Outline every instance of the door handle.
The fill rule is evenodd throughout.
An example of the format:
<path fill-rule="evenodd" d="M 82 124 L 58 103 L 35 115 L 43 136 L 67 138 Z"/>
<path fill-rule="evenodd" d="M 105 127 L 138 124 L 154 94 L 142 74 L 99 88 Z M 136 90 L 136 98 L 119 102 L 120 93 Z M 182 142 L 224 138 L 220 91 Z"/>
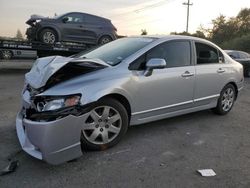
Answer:
<path fill-rule="evenodd" d="M 194 73 L 190 73 L 189 71 L 186 71 L 180 76 L 185 77 L 189 77 L 194 76 Z"/>
<path fill-rule="evenodd" d="M 225 72 L 225 70 L 221 68 L 220 67 L 217 71 L 217 73 L 221 73 Z"/>
<path fill-rule="evenodd" d="M 81 25 L 78 26 L 81 28 L 83 28 L 83 26 Z"/>

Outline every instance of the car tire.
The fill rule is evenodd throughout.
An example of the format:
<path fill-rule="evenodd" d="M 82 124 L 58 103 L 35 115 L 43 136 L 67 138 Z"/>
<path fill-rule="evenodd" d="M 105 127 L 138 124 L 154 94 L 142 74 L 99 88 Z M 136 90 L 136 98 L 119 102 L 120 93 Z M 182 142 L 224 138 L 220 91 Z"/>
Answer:
<path fill-rule="evenodd" d="M 218 100 L 216 108 L 213 109 L 213 110 L 216 114 L 223 115 L 227 114 L 232 108 L 234 104 L 236 97 L 236 88 L 231 84 L 227 84 L 223 89 L 221 92 L 220 96 Z"/>
<path fill-rule="evenodd" d="M 13 52 L 10 50 L 4 50 L 0 51 L 0 58 L 6 60 L 10 60 L 13 56 Z"/>
<path fill-rule="evenodd" d="M 98 43 L 99 45 L 103 45 L 112 41 L 112 38 L 110 36 L 106 35 L 104 36 L 103 36 L 99 39 Z"/>
<path fill-rule="evenodd" d="M 250 68 L 246 69 L 245 73 L 245 77 L 250 77 Z"/>
<path fill-rule="evenodd" d="M 129 120 L 128 119 L 128 114 L 124 106 L 118 101 L 112 98 L 104 98 L 97 102 L 89 112 L 82 129 L 82 135 L 81 139 L 82 149 L 95 150 L 104 150 L 113 146 L 117 144 L 125 134 L 127 132 Z"/>
<path fill-rule="evenodd" d="M 57 34 L 54 30 L 50 29 L 43 29 L 40 34 L 40 41 L 46 44 L 53 44 L 57 42 L 58 40 Z"/>

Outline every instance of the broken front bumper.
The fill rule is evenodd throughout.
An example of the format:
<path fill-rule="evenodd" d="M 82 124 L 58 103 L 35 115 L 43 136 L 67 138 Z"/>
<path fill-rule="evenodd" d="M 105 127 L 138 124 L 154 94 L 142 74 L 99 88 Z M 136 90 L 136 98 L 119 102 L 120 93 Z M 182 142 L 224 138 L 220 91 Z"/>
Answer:
<path fill-rule="evenodd" d="M 43 160 L 51 164 L 58 164 L 80 157 L 82 154 L 80 139 L 81 135 L 81 129 L 84 124 L 87 115 L 85 114 L 80 116 L 76 116 L 70 115 L 61 119 L 47 122 L 42 121 L 38 122 L 37 121 L 33 121 L 23 118 L 23 113 L 21 112 L 17 114 L 16 123 L 16 127 L 18 138 L 23 150 L 32 156 L 38 159 Z"/>
<path fill-rule="evenodd" d="M 33 27 L 29 27 L 29 29 L 28 27 L 26 31 L 27 39 L 31 41 L 36 41 L 37 39 L 37 28 Z"/>

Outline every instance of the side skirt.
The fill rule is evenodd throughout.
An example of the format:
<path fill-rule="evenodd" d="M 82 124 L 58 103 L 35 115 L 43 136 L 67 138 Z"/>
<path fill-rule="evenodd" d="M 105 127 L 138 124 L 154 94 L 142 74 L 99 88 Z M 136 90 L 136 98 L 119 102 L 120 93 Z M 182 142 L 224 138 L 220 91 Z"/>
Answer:
<path fill-rule="evenodd" d="M 172 117 L 177 116 L 194 112 L 203 110 L 210 109 L 216 107 L 217 103 L 217 98 L 214 100 L 213 100 L 208 104 L 200 106 L 193 107 L 185 109 L 175 111 L 167 113 L 159 114 L 161 115 L 156 115 L 152 116 L 144 117 L 143 118 L 136 114 L 131 116 L 130 126 L 137 125 L 150 122 L 159 120 Z"/>

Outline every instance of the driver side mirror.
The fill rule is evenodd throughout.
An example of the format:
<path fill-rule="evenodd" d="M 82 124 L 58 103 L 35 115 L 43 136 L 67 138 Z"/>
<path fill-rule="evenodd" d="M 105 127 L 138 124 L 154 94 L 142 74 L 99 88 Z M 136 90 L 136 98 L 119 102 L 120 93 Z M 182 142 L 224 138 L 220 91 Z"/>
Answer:
<path fill-rule="evenodd" d="M 167 63 L 166 63 L 165 59 L 155 58 L 150 59 L 148 62 L 147 60 L 146 66 L 146 70 L 144 74 L 144 76 L 146 76 L 147 77 L 152 75 L 154 69 L 162 69 L 167 67 Z"/>
<path fill-rule="evenodd" d="M 64 17 L 62 20 L 63 23 L 65 23 L 70 19 L 68 17 Z"/>

